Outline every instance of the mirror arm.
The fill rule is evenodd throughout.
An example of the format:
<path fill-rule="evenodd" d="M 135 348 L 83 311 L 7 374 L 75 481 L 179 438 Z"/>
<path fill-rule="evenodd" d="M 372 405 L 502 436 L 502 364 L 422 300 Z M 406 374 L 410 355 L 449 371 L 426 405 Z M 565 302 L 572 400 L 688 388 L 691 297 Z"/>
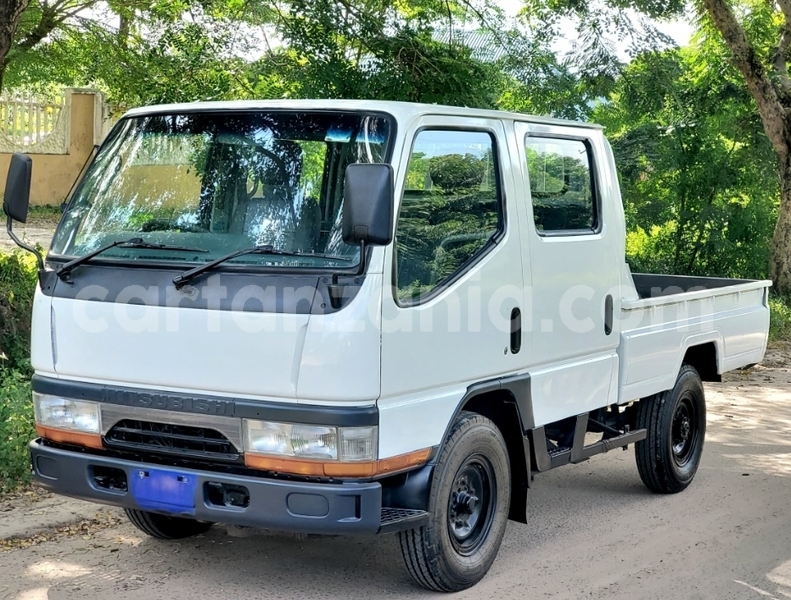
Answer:
<path fill-rule="evenodd" d="M 360 241 L 360 259 L 358 269 L 356 276 L 360 276 L 364 274 L 367 265 L 366 262 L 366 250 L 367 250 L 365 241 Z"/>
<path fill-rule="evenodd" d="M 27 244 L 18 238 L 12 229 L 12 219 L 9 215 L 7 218 L 7 233 L 18 246 L 34 254 L 37 260 L 38 268 L 40 272 L 45 270 L 42 254 L 35 247 Z"/>
<path fill-rule="evenodd" d="M 332 308 L 337 310 L 341 307 L 343 298 L 344 285 L 338 283 L 339 275 L 344 273 L 334 272 L 332 276 L 332 281 L 330 285 L 328 285 L 328 291 Z M 366 245 L 364 241 L 360 241 L 360 259 L 357 271 L 353 276 L 358 277 L 364 274 L 366 267 Z"/>

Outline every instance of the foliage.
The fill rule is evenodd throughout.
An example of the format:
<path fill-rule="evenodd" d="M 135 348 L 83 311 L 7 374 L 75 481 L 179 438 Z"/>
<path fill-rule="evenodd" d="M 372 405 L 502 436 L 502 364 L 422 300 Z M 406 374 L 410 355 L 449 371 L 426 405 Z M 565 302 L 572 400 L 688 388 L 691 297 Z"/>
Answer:
<path fill-rule="evenodd" d="M 737 85 L 737 92 L 749 92 L 760 120 L 760 126 L 774 152 L 776 174 L 780 182 L 779 191 L 782 198 L 777 211 L 770 248 L 769 272 L 778 291 L 788 294 L 791 290 L 791 129 L 788 125 L 788 115 L 791 110 L 791 77 L 788 72 L 791 55 L 791 3 L 786 0 L 775 2 L 762 2 L 755 0 L 701 0 L 693 5 L 698 14 L 698 25 L 702 41 L 720 49 L 720 61 L 703 62 L 713 74 L 735 68 L 740 75 L 735 79 L 727 72 L 726 80 Z M 549 24 L 544 30 L 548 36 L 557 38 L 564 19 L 572 19 L 575 23 L 581 64 L 580 73 L 584 78 L 589 65 L 595 73 L 607 74 L 618 70 L 619 65 L 614 49 L 607 46 L 607 34 L 615 33 L 619 40 L 629 39 L 633 42 L 632 57 L 644 53 L 647 49 L 641 42 L 640 31 L 646 32 L 642 39 L 651 39 L 652 26 L 641 23 L 636 25 L 621 0 L 527 0 L 526 14 L 535 20 Z M 661 3 L 650 0 L 640 0 L 628 6 L 651 18 L 671 16 L 681 11 L 685 3 L 676 1 Z M 693 247 L 693 259 L 702 239 L 716 234 L 716 220 L 705 219 Z M 676 231 L 680 244 L 685 232 L 683 215 L 679 215 Z M 725 185 L 723 181 L 711 182 L 710 196 L 714 198 Z M 715 229 L 705 230 L 712 224 Z"/>
<path fill-rule="evenodd" d="M 102 18 L 87 18 L 84 13 L 79 13 L 59 26 L 51 36 L 23 52 L 17 52 L 5 78 L 8 85 L 32 89 L 39 92 L 53 82 L 63 85 L 98 87 L 108 93 L 112 103 L 125 106 L 156 102 L 170 102 L 229 98 L 240 94 L 240 73 L 246 62 L 238 56 L 249 50 L 245 30 L 230 12 L 216 10 L 214 4 L 206 2 L 192 5 L 166 0 L 141 4 L 142 8 L 135 9 L 134 4 L 121 4 Z M 117 29 L 105 23 L 120 18 L 122 27 Z M 94 4 L 87 0 L 81 4 Z"/>
<path fill-rule="evenodd" d="M 2 358 L 0 362 L 0 494 L 30 479 L 30 461 L 26 443 L 35 437 L 30 381 L 31 369 L 29 362 L 31 314 L 36 278 L 35 259 L 29 254 L 16 251 L 10 254 L 0 253 L 0 354 Z"/>
<path fill-rule="evenodd" d="M 769 342 L 778 341 L 791 341 L 791 298 L 784 296 L 771 295 L 769 301 L 771 317 L 770 321 Z"/>
<path fill-rule="evenodd" d="M 11 490 L 28 481 L 31 474 L 29 453 L 27 448 L 28 442 L 35 437 L 35 430 L 32 401 L 32 392 L 28 375 L 14 370 L 4 370 L 0 378 L 0 493 Z"/>
<path fill-rule="evenodd" d="M 0 351 L 2 358 L 0 365 L 0 372 L 17 371 L 24 374 L 30 372 L 29 354 L 30 350 L 30 323 L 33 298 L 36 280 L 36 271 L 35 260 L 31 254 L 16 251 L 10 254 L 0 253 Z"/>
<path fill-rule="evenodd" d="M 756 109 L 731 68 L 714 73 L 708 67 L 708 56 L 717 50 L 704 40 L 699 46 L 642 54 L 625 69 L 609 100 L 595 110 L 595 118 L 606 126 L 618 164 L 627 221 L 627 254 L 633 270 L 736 277 L 766 277 L 769 263 L 769 247 L 779 193 L 771 148 L 761 132 Z"/>
<path fill-rule="evenodd" d="M 250 68 L 251 92 L 257 97 L 375 98 L 493 108 L 499 106 L 513 108 L 516 103 L 513 88 L 526 89 L 526 77 L 542 72 L 546 89 L 556 79 L 547 75 L 555 63 L 553 54 L 507 23 L 494 2 L 481 2 L 476 6 L 464 0 L 441 2 L 430 0 L 410 0 L 394 3 L 377 0 L 321 0 L 315 1 L 293 0 L 285 3 L 273 25 L 284 44 L 269 50 Z M 453 28 L 461 24 L 469 29 L 478 26 L 481 39 L 488 41 L 488 47 L 473 48 L 464 43 L 464 36 Z M 534 88 L 532 98 L 541 96 Z"/>
<path fill-rule="evenodd" d="M 250 98 L 361 98 L 399 100 L 507 109 L 578 118 L 588 115 L 590 103 L 600 90 L 588 89 L 563 61 L 559 61 L 544 38 L 514 26 L 492 0 L 406 0 L 396 3 L 380 0 L 289 0 L 275 4 L 261 0 L 204 0 L 198 4 L 167 0 L 125 3 L 111 2 L 99 16 L 78 9 L 94 5 L 96 0 L 63 0 L 74 14 L 53 25 L 41 15 L 47 0 L 34 0 L 24 15 L 5 81 L 12 86 L 46 93 L 52 85 L 95 86 L 105 91 L 114 105 L 125 106 L 162 102 Z M 52 29 L 49 35 L 22 49 L 30 33 L 46 21 Z M 465 42 L 465 31 L 477 31 L 479 41 L 471 46 Z"/>
<path fill-rule="evenodd" d="M 674 46 L 673 42 L 656 27 L 656 19 L 680 16 L 686 4 L 680 0 L 661 2 L 654 0 L 639 0 L 635 3 L 622 0 L 525 0 L 521 17 L 537 38 L 544 43 L 554 43 L 563 39 L 568 49 L 561 61 L 576 78 L 576 94 L 586 89 L 600 96 L 606 95 L 620 75 L 624 65 L 617 51 L 617 47 L 625 47 L 630 57 L 634 58 L 643 53 Z"/>

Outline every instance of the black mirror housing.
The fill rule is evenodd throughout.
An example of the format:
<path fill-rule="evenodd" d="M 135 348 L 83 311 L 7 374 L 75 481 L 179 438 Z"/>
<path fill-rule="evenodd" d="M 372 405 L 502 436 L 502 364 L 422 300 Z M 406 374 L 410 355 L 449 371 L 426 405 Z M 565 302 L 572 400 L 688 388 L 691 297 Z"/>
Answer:
<path fill-rule="evenodd" d="M 4 214 L 14 220 L 25 224 L 27 217 L 30 197 L 32 166 L 32 160 L 28 155 L 20 153 L 14 153 L 9 167 L 5 190 L 3 205 Z"/>
<path fill-rule="evenodd" d="M 361 163 L 348 165 L 345 175 L 342 233 L 343 240 L 348 244 L 385 245 L 389 244 L 393 238 L 394 194 L 394 175 L 392 166 L 388 164 L 366 164 Z"/>

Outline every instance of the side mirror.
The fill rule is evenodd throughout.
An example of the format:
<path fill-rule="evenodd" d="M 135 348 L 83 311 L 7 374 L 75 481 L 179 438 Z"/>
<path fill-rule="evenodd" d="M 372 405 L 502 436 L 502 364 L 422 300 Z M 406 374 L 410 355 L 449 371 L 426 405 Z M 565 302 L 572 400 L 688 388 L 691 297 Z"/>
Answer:
<path fill-rule="evenodd" d="M 32 160 L 29 156 L 21 153 L 14 153 L 11 160 L 6 183 L 3 205 L 3 210 L 7 217 L 7 232 L 9 236 L 19 247 L 35 254 L 41 278 L 45 268 L 42 255 L 37 248 L 24 242 L 17 237 L 13 231 L 12 224 L 14 220 L 25 224 L 28 214 L 31 184 Z"/>
<path fill-rule="evenodd" d="M 342 234 L 344 242 L 351 245 L 363 244 L 368 245 L 388 245 L 393 238 L 394 190 L 394 176 L 392 166 L 387 164 L 351 164 L 346 168 L 345 177 Z"/>
<path fill-rule="evenodd" d="M 12 157 L 7 177 L 3 205 L 4 212 L 9 218 L 25 224 L 28 213 L 31 185 L 32 159 L 27 155 L 20 153 L 15 153 Z"/>

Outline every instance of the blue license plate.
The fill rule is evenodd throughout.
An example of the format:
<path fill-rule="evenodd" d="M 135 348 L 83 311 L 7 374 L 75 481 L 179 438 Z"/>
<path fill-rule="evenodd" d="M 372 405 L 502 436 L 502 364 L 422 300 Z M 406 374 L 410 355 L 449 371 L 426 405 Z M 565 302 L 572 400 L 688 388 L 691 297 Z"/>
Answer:
<path fill-rule="evenodd" d="M 144 510 L 161 511 L 184 515 L 195 515 L 195 499 L 198 481 L 194 475 L 167 470 L 146 468 L 147 469 L 135 469 L 130 472 L 130 490 L 133 497 L 140 508 Z"/>

